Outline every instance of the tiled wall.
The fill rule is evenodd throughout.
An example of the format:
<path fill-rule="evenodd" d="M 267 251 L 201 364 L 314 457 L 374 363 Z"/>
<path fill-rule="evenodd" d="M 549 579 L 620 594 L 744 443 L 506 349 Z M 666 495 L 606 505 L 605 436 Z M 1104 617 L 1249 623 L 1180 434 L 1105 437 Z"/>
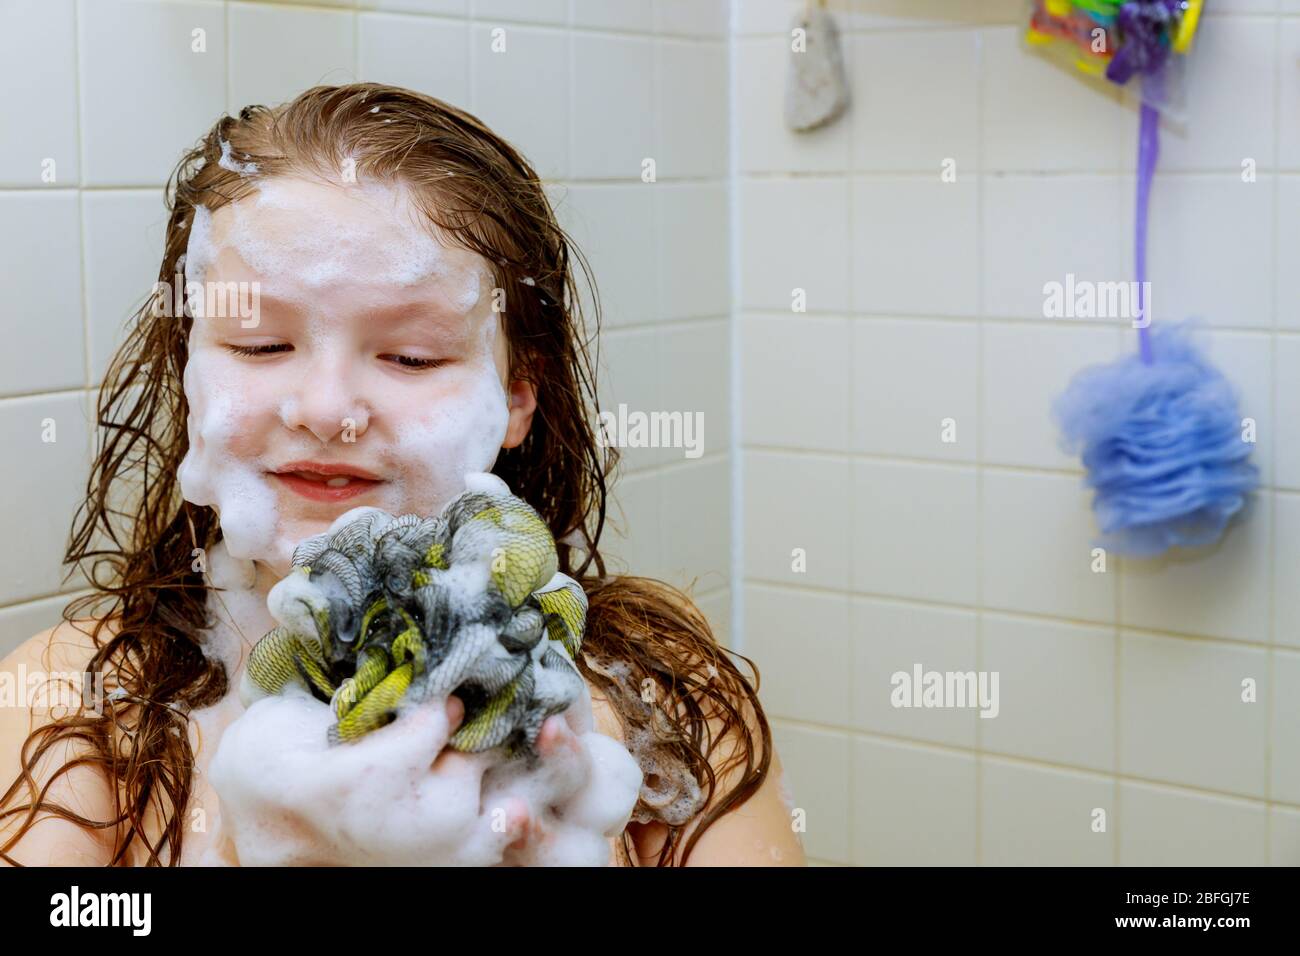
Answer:
<path fill-rule="evenodd" d="M 62 586 L 59 560 L 84 486 L 91 439 L 87 424 L 91 398 L 127 318 L 151 288 L 161 256 L 164 219 L 161 187 L 178 157 L 223 113 L 253 102 L 276 103 L 316 83 L 374 80 L 409 86 L 466 107 L 523 150 L 546 180 L 558 213 L 591 261 L 604 304 L 602 403 L 645 411 L 686 410 L 704 413 L 704 455 L 688 459 L 681 449 L 629 449 L 612 516 L 629 533 L 605 538 L 616 567 L 689 584 L 726 641 L 730 588 L 729 330 L 727 132 L 727 9 L 725 0 L 322 0 L 312 3 L 193 0 L 0 0 L 0 316 L 8 340 L 0 355 L 0 435 L 8 452 L 1 485 L 0 540 L 23 544 L 0 549 L 0 654 L 53 622 L 78 580 Z M 57 442 L 40 440 L 44 419 L 55 420 Z M 656 182 L 642 181 L 643 159 L 655 159 Z M 493 30 L 504 29 L 505 53 L 492 53 Z M 41 180 L 46 158 L 54 159 L 55 182 Z M 207 51 L 194 52 L 194 31 L 202 29 Z"/>
<path fill-rule="evenodd" d="M 1115 562 L 1101 575 L 1090 570 L 1093 525 L 1077 461 L 1058 451 L 1047 409 L 1076 369 L 1136 347 L 1127 323 L 1043 318 L 1043 284 L 1069 274 L 1106 282 L 1131 279 L 1136 110 L 1022 47 L 1020 0 L 871 0 L 837 3 L 854 103 L 835 126 L 798 136 L 783 129 L 780 107 L 790 21 L 801 2 L 740 0 L 734 37 L 740 349 L 745 650 L 764 668 L 763 692 L 798 803 L 807 809 L 809 854 L 826 863 L 1300 864 L 1300 600 L 1293 582 L 1300 560 L 1300 279 L 1300 0 L 1209 0 L 1192 67 L 1186 128 L 1164 134 L 1150 240 L 1155 321 L 1201 315 L 1210 354 L 1242 392 L 1242 415 L 1255 418 L 1265 490 L 1217 550 L 1178 561 Z M 894 709 L 889 675 L 920 662 L 926 670 L 999 671 L 1001 714 L 982 720 L 971 710 Z M 807 313 L 792 312 L 792 289 L 806 289 Z M 956 420 L 956 442 L 941 442 L 942 419 Z M 1242 702 L 1243 679 L 1258 683 L 1258 702 Z M 1107 810 L 1106 832 L 1092 831 L 1093 808 Z M 792 570 L 794 548 L 806 550 L 806 571 Z M 941 181 L 944 161 L 955 160 L 956 181 Z M 1243 182 L 1245 159 L 1256 164 L 1257 181 Z"/>

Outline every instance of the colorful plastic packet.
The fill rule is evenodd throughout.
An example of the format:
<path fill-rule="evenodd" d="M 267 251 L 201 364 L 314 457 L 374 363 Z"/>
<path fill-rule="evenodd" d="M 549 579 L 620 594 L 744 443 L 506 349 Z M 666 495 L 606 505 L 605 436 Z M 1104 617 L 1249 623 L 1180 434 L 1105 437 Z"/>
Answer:
<path fill-rule="evenodd" d="M 1024 39 L 1030 46 L 1065 58 L 1083 73 L 1124 86 L 1135 73 L 1147 78 L 1161 74 L 1170 54 L 1188 54 L 1201 16 L 1204 0 L 1029 0 L 1029 23 Z M 1163 99 L 1166 92 L 1153 90 L 1150 96 L 1144 88 L 1144 100 Z"/>

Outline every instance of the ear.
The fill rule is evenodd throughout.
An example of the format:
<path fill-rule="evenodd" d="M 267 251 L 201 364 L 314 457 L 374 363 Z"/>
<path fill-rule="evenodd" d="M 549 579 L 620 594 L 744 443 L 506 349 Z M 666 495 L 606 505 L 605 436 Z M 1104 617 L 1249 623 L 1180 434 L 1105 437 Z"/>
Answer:
<path fill-rule="evenodd" d="M 533 415 L 537 405 L 535 388 L 531 382 L 521 380 L 511 381 L 508 394 L 509 404 L 509 417 L 506 435 L 502 444 L 502 448 L 513 448 L 522 443 L 529 431 Z"/>

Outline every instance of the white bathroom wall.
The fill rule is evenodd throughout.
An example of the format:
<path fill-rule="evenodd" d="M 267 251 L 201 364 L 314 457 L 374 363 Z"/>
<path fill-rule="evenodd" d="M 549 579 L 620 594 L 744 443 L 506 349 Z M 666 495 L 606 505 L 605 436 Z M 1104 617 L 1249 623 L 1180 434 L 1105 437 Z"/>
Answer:
<path fill-rule="evenodd" d="M 803 2 L 739 0 L 734 33 L 743 512 L 743 645 L 763 671 L 763 695 L 816 861 L 845 864 L 1300 864 L 1300 602 L 1291 583 L 1300 555 L 1300 283 L 1300 1 L 1209 0 L 1192 64 L 1187 128 L 1164 132 L 1149 239 L 1156 322 L 1198 314 L 1209 328 L 1202 341 L 1242 394 L 1241 415 L 1256 418 L 1264 491 L 1216 550 L 1175 561 L 1111 561 L 1105 574 L 1089 569 L 1094 528 L 1077 461 L 1059 452 L 1047 410 L 1075 370 L 1136 347 L 1127 323 L 1043 318 L 1043 285 L 1072 273 L 1098 282 L 1131 280 L 1136 110 L 1021 46 L 1025 7 L 1017 0 L 835 0 L 854 98 L 848 116 L 810 135 L 787 132 L 780 111 L 791 19 Z M 927 670 L 1000 672 L 1000 714 L 892 708 L 890 675 L 919 663 Z M 791 312 L 794 288 L 807 290 L 808 312 Z M 957 441 L 941 442 L 941 420 L 955 419 Z M 1258 702 L 1242 702 L 1244 679 L 1258 683 Z M 1094 807 L 1106 810 L 1106 832 L 1092 831 Z M 795 548 L 806 550 L 806 571 L 792 569 Z M 955 161 L 955 182 L 940 179 L 946 160 Z M 1246 159 L 1258 168 L 1255 182 L 1242 181 Z"/>
<path fill-rule="evenodd" d="M 592 262 L 604 305 L 602 404 L 645 412 L 666 409 L 704 414 L 704 455 L 687 459 L 682 449 L 630 448 L 610 516 L 627 534 L 605 536 L 615 568 L 689 584 L 723 640 L 728 639 L 730 556 L 728 413 L 727 7 L 724 0 L 318 0 L 314 3 L 189 0 L 0 0 L 0 313 L 8 342 L 0 357 L 0 431 L 10 452 L 1 481 L 0 539 L 24 545 L 0 549 L 0 654 L 55 622 L 77 579 L 62 587 L 59 563 L 90 460 L 91 399 L 127 318 L 150 290 L 161 257 L 164 217 L 161 186 L 180 155 L 223 113 L 253 102 L 275 104 L 314 84 L 372 80 L 410 86 L 469 109 L 522 149 L 546 180 L 559 214 Z M 641 179 L 645 158 L 655 159 L 655 182 Z M 495 30 L 504 31 L 505 53 L 491 52 Z M 45 420 L 54 421 L 56 442 L 41 441 Z M 55 181 L 42 180 L 45 159 L 54 159 Z M 195 30 L 203 30 L 204 51 L 195 51 Z"/>

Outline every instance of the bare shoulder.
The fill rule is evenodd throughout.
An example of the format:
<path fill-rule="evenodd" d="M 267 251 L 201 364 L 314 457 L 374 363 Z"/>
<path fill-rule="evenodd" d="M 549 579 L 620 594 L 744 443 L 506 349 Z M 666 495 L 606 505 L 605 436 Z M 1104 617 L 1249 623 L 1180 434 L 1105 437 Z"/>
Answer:
<path fill-rule="evenodd" d="M 113 793 L 108 781 L 96 767 L 74 764 L 91 750 L 88 741 L 77 735 L 31 735 L 72 712 L 81 698 L 82 674 L 95 653 L 95 618 L 63 622 L 28 639 L 0 660 L 0 681 L 8 685 L 8 692 L 0 693 L 0 848 L 0 863 L 35 865 L 98 865 L 108 862 L 111 842 L 106 831 L 91 831 L 68 819 L 41 809 L 30 828 L 12 848 L 9 842 L 24 829 L 32 794 L 51 781 L 45 803 L 92 820 L 107 820 L 113 811 Z M 107 618 L 99 629 L 100 643 L 116 632 L 117 621 Z"/>

